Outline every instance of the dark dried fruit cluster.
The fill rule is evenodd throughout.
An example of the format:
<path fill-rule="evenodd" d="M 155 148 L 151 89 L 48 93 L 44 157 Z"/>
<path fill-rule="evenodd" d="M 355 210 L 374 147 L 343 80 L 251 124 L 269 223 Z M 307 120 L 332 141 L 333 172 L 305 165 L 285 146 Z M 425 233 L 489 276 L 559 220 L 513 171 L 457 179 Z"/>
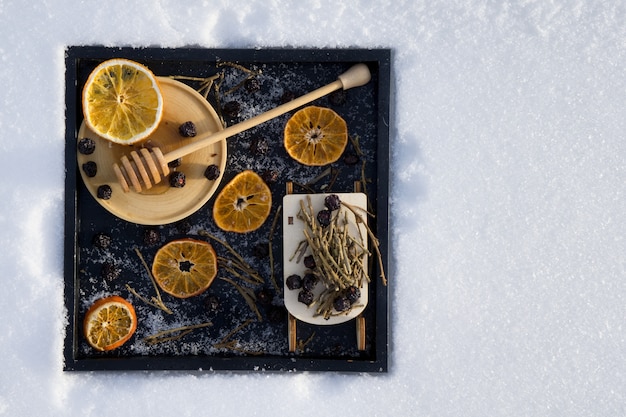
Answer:
<path fill-rule="evenodd" d="M 279 173 L 275 170 L 264 170 L 261 176 L 266 183 L 268 184 L 272 184 L 278 181 L 279 175 Z"/>
<path fill-rule="evenodd" d="M 220 170 L 218 166 L 216 164 L 212 164 L 208 166 L 207 165 L 206 171 L 205 169 L 204 175 L 208 180 L 213 181 L 218 179 L 220 174 Z"/>
<path fill-rule="evenodd" d="M 112 196 L 112 191 L 111 187 L 107 184 L 106 184 L 99 186 L 97 190 L 97 197 L 101 199 L 106 200 L 110 199 Z"/>
<path fill-rule="evenodd" d="M 255 292 L 256 302 L 262 307 L 264 308 L 266 315 L 270 322 L 277 323 L 283 323 L 286 315 L 286 311 L 284 305 L 278 305 L 274 303 L 275 296 L 275 292 L 271 289 L 267 287 L 262 287 Z"/>
<path fill-rule="evenodd" d="M 179 132 L 181 136 L 186 137 L 195 137 L 197 134 L 196 126 L 195 125 L 192 121 L 186 121 L 179 126 Z"/>
<path fill-rule="evenodd" d="M 144 229 L 143 240 L 146 245 L 155 245 L 160 242 L 160 233 L 158 229 L 152 228 Z"/>
<path fill-rule="evenodd" d="M 97 164 L 93 161 L 88 161 L 82 165 L 82 168 L 84 172 L 87 176 L 91 178 L 96 176 L 97 172 Z"/>
<path fill-rule="evenodd" d="M 171 168 L 175 168 L 179 167 L 182 163 L 182 158 L 178 158 L 168 163 L 168 167 Z"/>
<path fill-rule="evenodd" d="M 335 106 L 339 106 L 345 104 L 347 100 L 347 94 L 345 90 L 341 89 L 335 91 L 328 96 L 329 102 L 333 105 Z"/>
<path fill-rule="evenodd" d="M 296 94 L 293 91 L 287 90 L 285 91 L 284 91 L 279 100 L 280 104 L 284 104 L 293 100 L 296 98 Z"/>
<path fill-rule="evenodd" d="M 186 184 L 186 178 L 184 173 L 179 171 L 178 171 L 171 173 L 169 176 L 169 183 L 171 187 L 176 188 L 181 188 L 185 186 Z"/>
<path fill-rule="evenodd" d="M 241 108 L 241 106 L 239 102 L 235 101 L 228 101 L 230 102 L 226 102 L 222 108 L 222 113 L 226 116 L 231 118 L 235 118 L 239 115 Z"/>
<path fill-rule="evenodd" d="M 93 153 L 95 149 L 95 142 L 93 139 L 87 138 L 83 138 L 78 141 L 78 150 L 81 154 L 88 155 Z"/>
<path fill-rule="evenodd" d="M 258 155 L 266 155 L 270 148 L 268 141 L 265 138 L 256 136 L 252 139 L 250 145 L 250 150 L 253 154 Z"/>
<path fill-rule="evenodd" d="M 110 245 L 112 241 L 112 240 L 111 236 L 107 234 L 102 232 L 97 232 L 94 236 L 92 240 L 93 245 L 98 248 L 103 249 L 107 249 Z"/>
<path fill-rule="evenodd" d="M 112 261 L 105 261 L 102 266 L 101 273 L 102 278 L 108 281 L 112 281 L 118 278 L 121 272 L 118 266 Z"/>
<path fill-rule="evenodd" d="M 248 93 L 254 93 L 260 90 L 260 84 L 257 78 L 253 77 L 246 79 L 244 83 L 244 87 Z"/>

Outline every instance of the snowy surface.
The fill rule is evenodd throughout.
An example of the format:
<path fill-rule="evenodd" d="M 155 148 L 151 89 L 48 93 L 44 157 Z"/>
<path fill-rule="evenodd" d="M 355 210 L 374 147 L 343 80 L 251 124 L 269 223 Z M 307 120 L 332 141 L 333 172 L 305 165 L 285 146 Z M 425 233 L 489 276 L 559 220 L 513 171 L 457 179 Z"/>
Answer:
<path fill-rule="evenodd" d="M 625 186 L 626 182 L 626 4 L 622 1 L 379 1 L 206 1 L 183 7 L 181 1 L 130 1 L 123 6 L 101 2 L 50 0 L 29 4 L 0 0 L 0 161 L 5 170 L 0 188 L 0 264 L 2 268 L 0 343 L 0 415 L 126 416 L 155 415 L 230 415 L 529 416 L 613 416 L 626 414 L 626 240 Z M 390 372 L 384 375 L 231 373 L 63 373 L 62 350 L 66 315 L 63 307 L 64 47 L 90 44 L 145 46 L 260 47 L 388 47 L 393 49 L 392 172 L 393 267 L 391 274 L 392 331 Z"/>

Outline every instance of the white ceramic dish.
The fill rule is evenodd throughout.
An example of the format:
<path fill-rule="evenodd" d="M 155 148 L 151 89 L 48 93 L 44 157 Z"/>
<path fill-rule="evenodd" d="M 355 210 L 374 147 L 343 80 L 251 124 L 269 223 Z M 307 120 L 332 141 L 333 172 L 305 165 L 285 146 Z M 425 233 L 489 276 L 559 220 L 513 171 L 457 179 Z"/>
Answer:
<path fill-rule="evenodd" d="M 305 223 L 297 217 L 300 210 L 300 201 L 304 200 L 306 205 L 307 194 L 288 194 L 283 197 L 283 251 L 284 279 L 293 274 L 304 275 L 306 268 L 301 261 L 297 263 L 297 257 L 293 257 L 301 241 L 305 239 L 303 232 Z M 297 319 L 307 323 L 319 325 L 330 325 L 343 323 L 353 319 L 363 312 L 368 302 L 368 283 L 364 278 L 360 298 L 355 302 L 355 306 L 346 314 L 340 313 L 334 314 L 327 319 L 322 316 L 315 316 L 315 304 L 309 307 L 298 301 L 299 290 L 291 290 L 284 285 L 284 299 L 287 310 Z M 350 210 L 342 207 L 339 214 L 347 213 L 349 226 L 348 233 L 356 238 L 359 234 L 367 249 L 367 228 L 362 224 L 357 225 L 355 217 Z M 337 193 L 341 200 L 353 206 L 366 210 L 367 204 L 367 196 L 362 193 Z M 314 213 L 324 208 L 324 199 L 329 194 L 309 194 Z M 316 296 L 323 291 L 324 286 L 318 282 L 313 292 Z M 367 255 L 363 260 L 365 268 L 367 265 Z M 304 255 L 311 253 L 308 248 Z M 366 221 L 366 215 L 361 216 Z"/>

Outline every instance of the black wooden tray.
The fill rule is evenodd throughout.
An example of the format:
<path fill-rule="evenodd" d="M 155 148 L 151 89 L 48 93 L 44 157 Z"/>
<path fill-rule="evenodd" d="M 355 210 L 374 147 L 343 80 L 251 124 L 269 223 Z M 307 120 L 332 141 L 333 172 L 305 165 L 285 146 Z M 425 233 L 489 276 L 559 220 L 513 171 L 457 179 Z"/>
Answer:
<path fill-rule="evenodd" d="M 282 229 L 279 209 L 288 182 L 294 183 L 294 193 L 351 192 L 355 181 L 364 184 L 371 210 L 376 216 L 368 223 L 379 240 L 384 270 L 388 279 L 389 241 L 389 125 L 391 54 L 389 49 L 288 49 L 116 48 L 96 46 L 75 46 L 66 49 L 66 137 L 65 298 L 68 320 L 64 351 L 64 370 L 181 370 L 386 372 L 388 368 L 389 338 L 388 286 L 379 279 L 381 265 L 372 261 L 370 275 L 374 278 L 369 286 L 369 302 L 363 314 L 365 325 L 365 349 L 357 349 L 355 321 L 329 326 L 318 326 L 297 322 L 297 348 L 289 350 L 287 313 L 282 300 Z M 197 212 L 173 224 L 149 226 L 130 223 L 112 215 L 96 202 L 83 184 L 77 165 L 76 141 L 82 118 L 80 94 L 87 76 L 98 63 L 117 56 L 144 63 L 158 76 L 175 76 L 198 91 L 201 83 L 183 77 L 205 78 L 222 72 L 223 78 L 219 95 L 207 94 L 207 100 L 218 109 L 218 102 L 236 101 L 242 106 L 238 117 L 224 119 L 227 124 L 235 123 L 276 106 L 290 94 L 300 95 L 327 84 L 355 63 L 367 63 L 373 78 L 367 85 L 346 91 L 344 95 L 327 96 L 311 104 L 332 108 L 346 120 L 351 137 L 358 138 L 359 149 L 349 142 L 344 158 L 327 167 L 304 167 L 289 159 L 282 145 L 282 130 L 290 113 L 228 140 L 228 160 L 220 188 L 238 172 L 248 168 L 257 172 L 274 171 L 280 173 L 270 184 L 273 196 L 272 214 L 261 229 L 245 235 L 222 232 L 216 228 L 211 218 L 212 198 Z M 168 314 L 143 302 L 128 290 L 128 286 L 147 299 L 156 294 L 137 252 L 150 264 L 157 249 L 170 240 L 188 235 L 210 241 L 220 256 L 227 250 L 206 233 L 226 241 L 264 277 L 265 284 L 245 287 L 271 297 L 257 297 L 256 305 L 261 319 L 231 283 L 220 278 L 229 278 L 227 271 L 221 273 L 206 293 L 183 301 L 162 293 L 164 303 L 174 311 Z M 115 294 L 126 297 L 136 308 L 139 324 L 134 337 L 120 348 L 107 353 L 95 352 L 86 342 L 82 333 L 82 320 L 89 305 L 96 299 Z M 163 330 L 205 322 L 213 323 L 174 340 L 150 345 L 145 338 Z M 93 245 L 93 236 L 103 231 L 114 237 L 111 246 L 103 250 Z M 236 87 L 250 75 L 256 73 L 261 89 L 255 92 Z M 253 144 L 259 138 L 265 138 L 271 145 L 265 152 L 255 151 Z M 258 253 L 271 242 L 274 264 L 272 269 L 267 254 Z M 145 238 L 146 231 L 157 232 L 158 242 L 148 242 Z M 120 274 L 113 280 L 102 271 L 111 267 Z M 273 275 L 278 283 L 278 291 L 269 278 Z"/>

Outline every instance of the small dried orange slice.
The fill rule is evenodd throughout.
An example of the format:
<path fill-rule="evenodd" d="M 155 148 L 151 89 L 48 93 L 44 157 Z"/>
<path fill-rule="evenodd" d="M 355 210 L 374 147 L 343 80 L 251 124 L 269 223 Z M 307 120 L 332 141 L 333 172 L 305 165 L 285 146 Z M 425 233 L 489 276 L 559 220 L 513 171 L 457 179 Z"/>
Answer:
<path fill-rule="evenodd" d="M 188 298 L 204 292 L 212 283 L 217 273 L 217 261 L 216 254 L 210 243 L 197 239 L 185 238 L 172 241 L 161 247 L 156 253 L 152 267 L 152 273 L 156 282 L 163 291 L 177 298 Z"/>
<path fill-rule="evenodd" d="M 89 344 L 95 349 L 101 351 L 108 351 L 119 347 L 131 338 L 135 331 L 137 326 L 137 317 L 133 306 L 128 301 L 121 297 L 117 296 L 111 296 L 96 301 L 89 309 L 86 314 L 84 321 L 84 333 Z"/>
<path fill-rule="evenodd" d="M 284 132 L 284 145 L 287 152 L 293 159 L 305 165 L 312 166 L 322 166 L 337 161 L 345 149 L 348 139 L 347 125 L 344 119 L 331 109 L 317 106 L 308 106 L 295 113 L 287 122 Z"/>
<path fill-rule="evenodd" d="M 270 189 L 260 176 L 251 170 L 246 170 L 236 175 L 222 190 L 216 198 L 213 209 L 213 215 L 216 225 L 223 230 L 244 233 L 258 229 L 268 217 L 271 210 L 272 198 Z"/>
<path fill-rule="evenodd" d="M 86 124 L 99 135 L 113 142 L 129 145 L 142 140 L 152 133 L 157 128 L 163 113 L 163 100 L 162 93 L 156 78 L 152 72 L 142 64 L 124 58 L 117 58 L 105 61 L 96 67 L 89 76 L 83 89 L 82 106 Z"/>

